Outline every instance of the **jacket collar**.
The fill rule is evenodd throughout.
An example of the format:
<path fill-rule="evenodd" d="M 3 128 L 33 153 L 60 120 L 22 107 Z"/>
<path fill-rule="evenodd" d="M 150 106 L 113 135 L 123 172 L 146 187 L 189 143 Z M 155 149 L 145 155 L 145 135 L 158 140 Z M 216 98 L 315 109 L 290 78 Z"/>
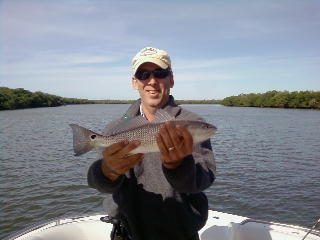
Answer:
<path fill-rule="evenodd" d="M 168 112 L 170 116 L 175 117 L 176 117 L 180 114 L 181 110 L 181 107 L 176 104 L 172 95 L 170 95 L 168 101 L 162 109 L 163 109 Z M 141 114 L 140 111 L 141 99 L 139 99 L 133 103 L 129 108 L 125 114 L 122 118 L 124 120 L 128 120 L 137 116 Z"/>

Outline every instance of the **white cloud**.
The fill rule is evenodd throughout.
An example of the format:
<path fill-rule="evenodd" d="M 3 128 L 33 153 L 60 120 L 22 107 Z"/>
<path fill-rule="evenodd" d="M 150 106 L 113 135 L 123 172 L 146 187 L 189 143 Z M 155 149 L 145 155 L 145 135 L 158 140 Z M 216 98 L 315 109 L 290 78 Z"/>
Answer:
<path fill-rule="evenodd" d="M 314 89 L 320 87 L 314 80 L 320 73 L 318 68 L 320 43 L 320 3 L 315 1 L 196 1 L 163 1 L 159 2 L 141 1 L 48 1 L 38 0 L 20 1 L 3 0 L 0 4 L 0 77 L 1 85 L 20 87 L 33 90 L 45 90 L 49 92 L 74 95 L 85 98 L 109 96 L 130 98 L 137 95 L 128 84 L 131 77 L 130 58 L 141 48 L 147 45 L 155 46 L 168 50 L 172 58 L 176 84 L 174 92 L 181 96 L 192 96 L 196 98 L 210 97 L 213 89 L 219 89 L 219 95 L 240 89 L 281 88 L 287 84 L 300 89 L 302 84 L 310 85 Z"/>

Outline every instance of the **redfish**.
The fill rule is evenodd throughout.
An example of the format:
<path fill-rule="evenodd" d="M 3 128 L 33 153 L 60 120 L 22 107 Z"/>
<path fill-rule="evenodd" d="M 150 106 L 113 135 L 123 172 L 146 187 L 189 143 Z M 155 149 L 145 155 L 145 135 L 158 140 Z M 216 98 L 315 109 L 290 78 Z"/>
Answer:
<path fill-rule="evenodd" d="M 216 133 L 217 129 L 216 127 L 203 121 L 172 118 L 168 113 L 163 110 L 158 110 L 156 114 L 156 120 L 151 122 L 146 119 L 142 116 L 139 116 L 123 122 L 118 125 L 112 132 L 106 135 L 102 135 L 75 124 L 70 124 L 73 132 L 73 145 L 75 156 L 79 156 L 90 151 L 91 150 L 96 147 L 100 147 L 104 148 L 113 144 L 124 140 L 131 141 L 139 141 L 140 145 L 135 149 L 130 152 L 130 154 L 141 153 L 156 152 L 160 152 L 156 140 L 156 136 L 159 132 L 162 125 L 167 121 L 174 125 L 184 126 L 190 133 L 192 135 L 194 144 L 200 143 L 212 137 Z"/>

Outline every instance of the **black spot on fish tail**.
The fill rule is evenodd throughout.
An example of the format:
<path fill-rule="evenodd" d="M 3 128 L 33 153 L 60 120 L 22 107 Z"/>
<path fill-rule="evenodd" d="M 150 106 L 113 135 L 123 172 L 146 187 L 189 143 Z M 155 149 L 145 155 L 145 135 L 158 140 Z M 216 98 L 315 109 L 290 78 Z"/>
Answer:
<path fill-rule="evenodd" d="M 72 127 L 73 137 L 73 147 L 75 154 L 75 156 L 79 156 L 87 152 L 88 152 L 94 148 L 94 146 L 91 140 L 99 135 L 87 129 L 82 127 L 75 124 L 70 124 L 71 129 Z"/>

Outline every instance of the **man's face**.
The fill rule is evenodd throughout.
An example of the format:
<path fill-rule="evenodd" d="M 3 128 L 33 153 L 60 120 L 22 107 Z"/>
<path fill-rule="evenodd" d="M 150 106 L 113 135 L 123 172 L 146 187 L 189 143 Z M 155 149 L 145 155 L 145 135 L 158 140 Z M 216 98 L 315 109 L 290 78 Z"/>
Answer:
<path fill-rule="evenodd" d="M 134 89 L 138 90 L 140 95 L 142 104 L 147 107 L 160 108 L 168 101 L 170 92 L 170 88 L 172 88 L 174 84 L 172 73 L 170 73 L 167 77 L 163 78 L 156 78 L 153 73 L 148 79 L 144 80 L 140 80 L 135 77 L 132 78 L 132 83 Z M 159 66 L 153 63 L 145 63 L 140 66 L 138 70 L 145 69 L 143 70 L 153 71 L 160 68 Z"/>

